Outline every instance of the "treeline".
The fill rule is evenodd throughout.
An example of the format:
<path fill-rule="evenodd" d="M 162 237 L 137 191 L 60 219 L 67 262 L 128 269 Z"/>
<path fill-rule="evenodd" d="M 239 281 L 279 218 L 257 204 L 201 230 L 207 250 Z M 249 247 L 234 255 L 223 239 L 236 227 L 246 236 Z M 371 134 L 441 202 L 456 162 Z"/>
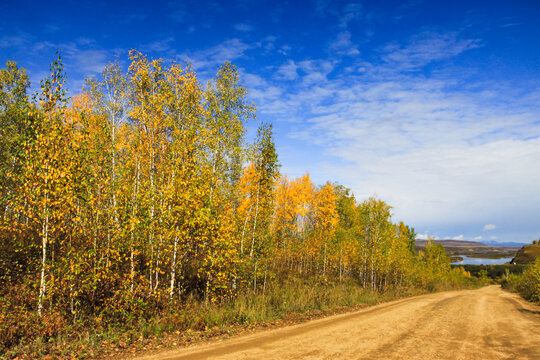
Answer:
<path fill-rule="evenodd" d="M 246 89 L 241 85 L 236 67 L 226 62 L 206 86 L 200 84 L 192 68 L 149 58 L 132 50 L 127 73 L 116 62 L 107 66 L 99 77 L 88 79 L 81 93 L 68 100 L 64 87 L 65 76 L 60 58 L 51 63 L 50 76 L 41 82 L 40 92 L 32 97 L 28 95 L 29 83 L 26 71 L 10 60 L 0 74 L 0 324 L 2 337 L 14 342 L 25 335 L 9 328 L 24 319 L 57 318 L 59 324 L 105 321 L 117 324 L 177 307 L 191 297 L 210 304 L 229 300 L 240 294 L 265 292 L 285 276 L 352 278 L 362 287 L 380 291 L 398 286 L 431 286 L 435 280 L 468 276 L 462 270 L 451 270 L 443 247 L 430 243 L 418 257 L 414 250 L 414 230 L 402 223 L 392 224 L 390 206 L 374 197 L 359 203 L 348 188 L 331 183 L 316 187 L 307 175 L 294 180 L 280 174 L 271 125 L 260 123 L 254 142 L 247 141 L 246 124 L 256 120 L 255 107 L 248 101 Z"/>

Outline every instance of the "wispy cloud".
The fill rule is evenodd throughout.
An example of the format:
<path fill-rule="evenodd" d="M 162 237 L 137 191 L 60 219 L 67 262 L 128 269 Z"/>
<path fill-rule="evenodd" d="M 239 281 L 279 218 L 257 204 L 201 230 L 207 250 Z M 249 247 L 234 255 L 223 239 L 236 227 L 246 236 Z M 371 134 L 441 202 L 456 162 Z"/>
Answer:
<path fill-rule="evenodd" d="M 254 30 L 254 28 L 253 26 L 246 23 L 238 23 L 233 26 L 235 30 L 242 32 L 250 32 Z"/>
<path fill-rule="evenodd" d="M 337 36 L 335 40 L 331 42 L 329 47 L 331 51 L 336 52 L 343 55 L 356 55 L 361 54 L 357 46 L 352 42 L 351 37 L 351 33 L 348 31 L 341 31 Z"/>
<path fill-rule="evenodd" d="M 0 48 L 18 47 L 27 44 L 30 40 L 30 36 L 26 34 L 21 34 L 19 35 L 8 35 L 0 36 Z"/>
<path fill-rule="evenodd" d="M 86 37 L 80 37 L 72 41 L 66 42 L 57 42 L 43 41 L 33 42 L 29 41 L 25 43 L 25 52 L 29 56 L 41 59 L 45 59 L 50 62 L 54 57 L 55 52 L 58 51 L 63 61 L 66 73 L 70 76 L 67 79 L 67 86 L 68 90 L 78 92 L 83 86 L 85 76 L 91 76 L 102 71 L 105 66 L 113 59 L 115 55 L 126 54 L 128 50 L 118 49 L 104 49 L 98 46 L 94 39 Z M 49 73 L 42 68 L 38 71 L 30 71 L 31 82 L 34 87 Z"/>
<path fill-rule="evenodd" d="M 178 8 L 173 10 L 169 13 L 169 17 L 173 20 L 180 23 L 181 22 L 183 22 L 186 17 L 187 13 L 186 12 L 183 8 Z"/>
<path fill-rule="evenodd" d="M 513 27 L 521 25 L 520 23 L 506 23 L 499 26 L 503 28 Z"/>
<path fill-rule="evenodd" d="M 315 10 L 318 15 L 323 16 L 331 2 L 331 0 L 316 0 L 315 5 Z"/>
<path fill-rule="evenodd" d="M 170 19 L 175 22 L 182 23 L 187 19 L 189 13 L 188 8 L 188 2 L 181 0 L 174 0 L 167 2 L 168 10 L 167 14 Z M 210 11 L 213 7 L 209 2 L 206 6 L 206 11 Z"/>
<path fill-rule="evenodd" d="M 100 72 L 110 60 L 113 51 L 97 48 L 92 45 L 95 43 L 92 39 L 86 38 L 80 38 L 76 41 L 57 44 L 45 42 L 35 44 L 35 49 L 46 50 L 44 51 L 59 50 L 65 59 L 67 70 L 75 70 L 78 72 L 90 75 Z"/>
<path fill-rule="evenodd" d="M 103 50 L 90 49 L 88 50 L 78 50 L 71 53 L 70 55 L 74 60 L 77 65 L 83 72 L 91 74 L 101 72 L 105 66 L 110 60 L 108 52 Z"/>
<path fill-rule="evenodd" d="M 293 60 L 289 59 L 287 62 L 279 67 L 276 73 L 276 76 L 281 79 L 288 80 L 294 80 L 298 78 L 298 74 L 297 72 L 298 66 Z"/>
<path fill-rule="evenodd" d="M 486 224 L 483 228 L 484 231 L 487 231 L 496 229 L 496 225 L 492 224 Z"/>
<path fill-rule="evenodd" d="M 458 38 L 458 34 L 454 32 L 444 33 L 438 33 L 427 32 L 414 36 L 407 45 L 403 45 L 395 43 L 385 46 L 383 50 L 383 59 L 401 70 L 419 68 L 433 61 L 437 61 L 447 59 L 458 55 L 466 51 L 480 46 L 481 42 L 477 39 L 464 39 Z"/>
<path fill-rule="evenodd" d="M 440 237 L 431 235 L 432 234 L 426 233 L 424 234 L 417 234 L 416 237 L 417 240 L 427 240 L 431 239 L 436 240 L 440 240 Z"/>
<path fill-rule="evenodd" d="M 303 124 L 290 133 L 291 138 L 322 148 L 326 159 L 319 172 L 328 174 L 352 188 L 360 199 L 376 194 L 395 206 L 396 216 L 412 224 L 420 222 L 427 225 L 498 221 L 519 204 L 540 202 L 536 189 L 540 171 L 535 164 L 540 156 L 540 105 L 531 91 L 522 97 L 510 87 L 494 82 L 471 83 L 469 78 L 450 69 L 428 76 L 408 71 L 414 67 L 420 69 L 433 61 L 449 60 L 480 45 L 480 40 L 459 37 L 457 33 L 422 33 L 406 43 L 385 46 L 380 58 L 368 62 L 359 58 L 354 60 L 352 73 L 336 73 L 330 79 L 328 75 L 336 66 L 332 61 L 311 60 L 286 63 L 278 72 L 288 73 L 292 79 L 296 72 L 295 86 L 277 96 L 260 96 L 258 102 L 260 111 L 267 116 Z M 533 208 L 521 221 L 531 220 Z M 464 238 L 474 238 L 472 229 L 470 234 L 463 233 Z M 512 190 L 505 186 L 513 182 Z M 275 81 L 288 79 L 276 77 Z"/>
<path fill-rule="evenodd" d="M 254 45 L 251 45 L 238 38 L 234 38 L 223 41 L 219 44 L 212 47 L 197 51 L 188 51 L 176 56 L 181 60 L 190 62 L 193 65 L 195 69 L 202 71 L 209 71 L 207 70 L 215 71 L 216 67 L 226 62 L 235 60 L 244 56 L 246 51 L 250 49 Z"/>
<path fill-rule="evenodd" d="M 346 28 L 350 22 L 360 17 L 362 13 L 362 5 L 359 3 L 352 3 L 344 5 L 343 14 L 340 19 L 339 24 L 340 28 Z"/>
<path fill-rule="evenodd" d="M 165 52 L 170 53 L 172 53 L 169 55 L 173 55 L 174 51 L 173 52 L 172 44 L 175 40 L 175 38 L 171 36 L 164 39 L 154 41 L 147 44 L 141 46 L 142 50 L 161 53 Z"/>

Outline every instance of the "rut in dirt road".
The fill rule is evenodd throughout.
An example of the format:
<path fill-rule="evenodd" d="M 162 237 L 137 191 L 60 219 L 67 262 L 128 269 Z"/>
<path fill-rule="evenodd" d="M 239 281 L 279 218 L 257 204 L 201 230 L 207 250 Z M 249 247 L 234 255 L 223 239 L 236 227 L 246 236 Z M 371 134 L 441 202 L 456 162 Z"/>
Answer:
<path fill-rule="evenodd" d="M 352 313 L 334 316 L 290 327 L 262 332 L 252 335 L 229 339 L 221 342 L 166 352 L 139 359 L 155 360 L 212 359 L 476 359 L 540 359 L 540 307 L 526 302 L 517 295 L 506 292 L 496 285 L 476 290 L 451 291 L 399 300 Z"/>

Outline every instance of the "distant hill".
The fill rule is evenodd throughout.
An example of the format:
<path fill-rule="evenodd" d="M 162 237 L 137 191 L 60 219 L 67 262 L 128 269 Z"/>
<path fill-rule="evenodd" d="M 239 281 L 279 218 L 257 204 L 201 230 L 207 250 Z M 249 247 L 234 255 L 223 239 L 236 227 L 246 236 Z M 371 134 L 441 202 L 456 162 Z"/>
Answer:
<path fill-rule="evenodd" d="M 529 245 L 529 243 L 506 242 L 486 241 L 476 242 L 478 241 L 469 241 L 450 239 L 446 239 L 444 240 L 435 240 L 435 242 L 440 244 L 444 246 L 452 246 L 456 247 L 459 246 L 474 247 L 478 246 L 482 247 L 484 246 L 501 247 L 520 248 L 526 245 Z M 424 246 L 427 240 L 421 240 L 417 239 L 416 244 Z"/>
<path fill-rule="evenodd" d="M 540 256 L 540 245 L 526 245 L 519 249 L 519 250 L 514 258 L 511 262 L 513 264 L 530 264 L 534 262 L 536 258 L 536 257 Z"/>
<path fill-rule="evenodd" d="M 451 239 L 448 239 L 444 240 L 435 240 L 434 239 L 435 243 L 440 244 L 444 246 L 459 247 L 487 247 L 491 245 L 489 245 L 478 242 L 473 241 L 455 240 Z M 417 239 L 416 244 L 420 246 L 425 246 L 428 240 L 421 240 Z M 515 246 L 518 247 L 520 246 Z"/>
<path fill-rule="evenodd" d="M 529 243 L 508 242 L 504 242 L 488 241 L 482 241 L 481 243 L 491 246 L 502 247 L 522 247 L 529 244 Z"/>
<path fill-rule="evenodd" d="M 491 258 L 514 257 L 519 249 L 519 246 L 514 247 L 500 246 L 492 246 L 479 242 L 447 239 L 445 240 L 435 240 L 435 243 L 443 245 L 448 256 L 466 255 L 472 257 Z M 418 251 L 424 249 L 427 242 L 427 240 L 416 240 L 415 250 Z"/>

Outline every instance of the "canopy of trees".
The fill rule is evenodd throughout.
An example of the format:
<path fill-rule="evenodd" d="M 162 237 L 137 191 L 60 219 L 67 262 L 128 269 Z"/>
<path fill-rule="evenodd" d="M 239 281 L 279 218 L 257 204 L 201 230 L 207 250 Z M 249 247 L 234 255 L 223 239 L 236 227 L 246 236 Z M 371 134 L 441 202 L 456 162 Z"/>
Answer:
<path fill-rule="evenodd" d="M 0 73 L 0 317 L 8 313 L 56 313 L 72 322 L 92 316 L 121 322 L 138 314 L 179 305 L 190 295 L 210 303 L 233 298 L 240 292 L 261 292 L 280 274 L 355 278 L 361 286 L 380 291 L 396 285 L 421 284 L 451 271 L 442 247 L 431 243 L 418 258 L 414 251 L 414 230 L 402 223 L 392 224 L 390 205 L 373 197 L 359 203 L 348 188 L 330 182 L 317 187 L 307 174 L 295 180 L 280 174 L 271 125 L 261 123 L 253 143 L 246 141 L 246 123 L 255 120 L 255 106 L 248 101 L 246 89 L 241 85 L 236 67 L 226 62 L 207 86 L 200 85 L 191 66 L 169 65 L 132 50 L 127 73 L 116 62 L 106 67 L 99 77 L 88 79 L 82 92 L 68 100 L 63 86 L 65 78 L 60 58 L 51 63 L 50 77 L 42 81 L 40 93 L 31 99 L 28 94 L 29 83 L 26 71 L 10 61 Z M 23 297 L 15 309 L 9 299 Z"/>

